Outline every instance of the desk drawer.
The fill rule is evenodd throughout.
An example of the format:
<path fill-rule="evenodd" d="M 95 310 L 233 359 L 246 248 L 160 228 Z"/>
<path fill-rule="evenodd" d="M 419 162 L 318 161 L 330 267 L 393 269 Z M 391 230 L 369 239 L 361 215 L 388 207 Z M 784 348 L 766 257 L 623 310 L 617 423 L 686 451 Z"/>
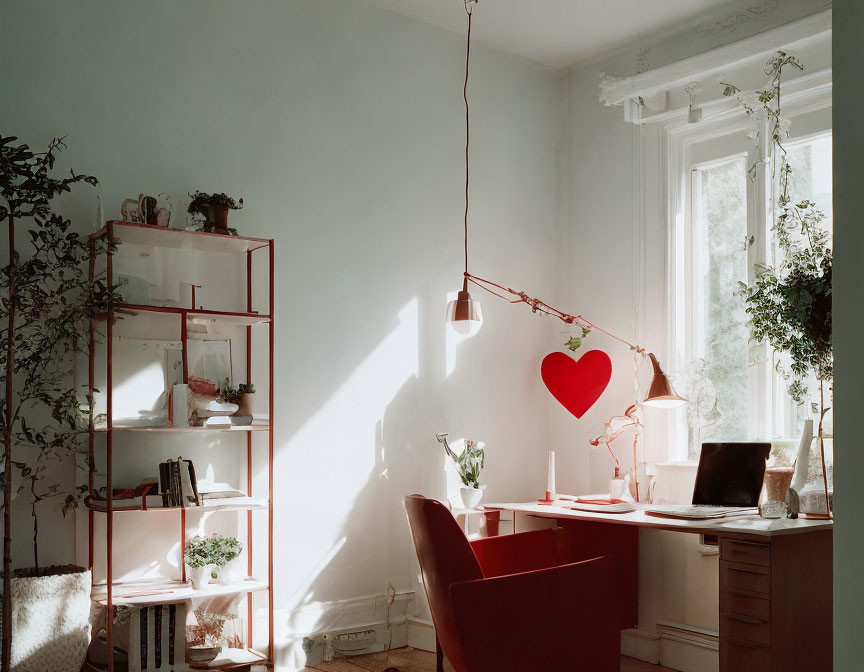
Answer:
<path fill-rule="evenodd" d="M 758 619 L 765 621 L 770 620 L 770 600 L 761 598 L 752 597 L 734 593 L 721 591 L 720 596 L 720 612 L 752 617 Z"/>
<path fill-rule="evenodd" d="M 727 561 L 757 565 L 765 567 L 770 567 L 770 545 L 741 541 L 725 538 L 721 538 L 720 543 L 720 558 Z"/>
<path fill-rule="evenodd" d="M 770 649 L 762 645 L 721 637 L 719 657 L 720 665 L 720 672 L 768 672 L 770 668 Z"/>
<path fill-rule="evenodd" d="M 720 591 L 766 598 L 770 598 L 770 579 L 768 568 L 731 562 L 720 560 Z"/>
<path fill-rule="evenodd" d="M 753 643 L 770 645 L 770 621 L 755 617 L 725 612 L 720 613 L 720 634 L 721 638 L 729 637 Z"/>

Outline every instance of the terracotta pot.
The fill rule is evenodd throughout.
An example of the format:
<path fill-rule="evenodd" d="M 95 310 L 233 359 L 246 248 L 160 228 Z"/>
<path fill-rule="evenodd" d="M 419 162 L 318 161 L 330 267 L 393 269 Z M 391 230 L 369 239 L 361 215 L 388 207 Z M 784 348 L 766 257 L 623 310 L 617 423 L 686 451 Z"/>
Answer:
<path fill-rule="evenodd" d="M 227 224 L 227 220 L 229 208 L 227 205 L 206 205 L 206 221 L 212 228 L 214 233 L 228 234 L 229 232 Z"/>
<path fill-rule="evenodd" d="M 236 402 L 238 406 L 238 409 L 234 415 L 252 415 L 252 407 L 253 399 L 255 392 L 252 393 L 247 393 L 240 395 Z"/>

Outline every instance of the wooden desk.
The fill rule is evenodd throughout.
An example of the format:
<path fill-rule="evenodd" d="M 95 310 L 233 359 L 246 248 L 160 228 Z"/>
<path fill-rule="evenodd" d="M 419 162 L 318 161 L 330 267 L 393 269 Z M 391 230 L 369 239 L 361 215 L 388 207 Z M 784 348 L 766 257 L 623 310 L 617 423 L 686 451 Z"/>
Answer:
<path fill-rule="evenodd" d="M 749 516 L 715 520 L 685 520 L 651 516 L 640 510 L 624 514 L 584 512 L 533 503 L 486 504 L 484 508 L 514 512 L 514 533 L 516 529 L 516 514 L 556 519 L 560 527 L 570 530 L 577 558 L 609 554 L 618 557 L 622 570 L 622 586 L 631 599 L 627 600 L 623 627 L 636 627 L 638 618 L 638 528 L 647 528 L 717 536 L 720 550 L 719 613 L 719 672 L 786 672 L 793 670 L 812 672 L 832 672 L 832 522 L 825 520 L 785 519 L 768 520 Z"/>

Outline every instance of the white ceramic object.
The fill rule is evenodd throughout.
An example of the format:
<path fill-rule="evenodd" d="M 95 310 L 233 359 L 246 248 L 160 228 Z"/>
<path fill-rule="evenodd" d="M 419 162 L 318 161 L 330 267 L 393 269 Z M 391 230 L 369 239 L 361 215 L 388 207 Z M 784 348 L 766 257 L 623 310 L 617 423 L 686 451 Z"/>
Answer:
<path fill-rule="evenodd" d="M 222 650 L 222 647 L 198 646 L 188 646 L 186 651 L 188 662 L 197 663 L 208 663 L 214 660 Z"/>
<path fill-rule="evenodd" d="M 11 667 L 14 672 L 80 672 L 90 640 L 90 609 L 91 571 L 84 570 L 76 573 L 11 579 L 12 614 L 12 636 Z"/>
<path fill-rule="evenodd" d="M 211 577 L 211 567 L 209 566 L 189 568 L 189 574 L 193 589 L 200 590 L 206 588 Z"/>
<path fill-rule="evenodd" d="M 611 499 L 621 499 L 624 493 L 625 489 L 625 483 L 624 479 L 620 478 L 614 478 L 610 479 L 609 486 L 609 494 Z"/>
<path fill-rule="evenodd" d="M 228 585 L 239 582 L 246 578 L 245 566 L 245 562 L 241 556 L 238 556 L 222 567 L 215 567 L 214 569 L 217 573 L 217 582 L 221 585 Z"/>
<path fill-rule="evenodd" d="M 460 493 L 464 508 L 467 510 L 475 509 L 481 500 L 483 495 L 483 491 L 484 485 L 479 488 L 465 487 L 460 487 Z"/>

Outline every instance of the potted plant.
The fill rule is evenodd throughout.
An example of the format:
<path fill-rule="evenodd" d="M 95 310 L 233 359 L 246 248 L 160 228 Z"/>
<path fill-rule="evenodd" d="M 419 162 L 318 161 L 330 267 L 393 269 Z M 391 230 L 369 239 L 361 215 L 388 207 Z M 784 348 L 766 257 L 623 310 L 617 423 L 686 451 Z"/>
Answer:
<path fill-rule="evenodd" d="M 187 210 L 189 214 L 203 216 L 204 220 L 200 230 L 229 235 L 237 235 L 236 230 L 228 228 L 227 221 L 228 211 L 242 209 L 244 204 L 242 197 L 237 201 L 223 193 L 208 194 L 197 190 L 194 194 L 189 194 L 191 201 Z"/>
<path fill-rule="evenodd" d="M 237 405 L 238 409 L 234 415 L 252 415 L 252 396 L 256 391 L 253 383 L 241 383 L 235 388 L 231 385 L 230 381 L 227 377 L 223 384 L 218 388 L 217 399 L 220 403 L 232 403 Z"/>
<path fill-rule="evenodd" d="M 443 445 L 445 452 L 453 461 L 464 487 L 460 488 L 460 493 L 464 508 L 469 510 L 476 508 L 482 498 L 484 486 L 479 485 L 480 472 L 485 465 L 485 457 L 484 444 L 468 439 L 464 440 L 464 448 L 458 456 L 451 448 L 447 439 L 448 434 L 436 434 L 437 440 Z"/>
<path fill-rule="evenodd" d="M 783 69 L 788 66 L 803 70 L 803 64 L 793 55 L 780 51 L 767 63 L 766 72 L 771 78 L 769 87 L 758 92 L 758 103 L 755 107 L 747 102 L 736 87 L 726 83 L 725 95 L 736 95 L 747 113 L 755 119 L 767 118 L 771 153 L 759 163 L 768 165 L 777 185 L 777 213 L 770 229 L 778 252 L 775 265 L 758 265 L 753 284 L 740 283 L 739 294 L 743 297 L 749 317 L 750 336 L 753 341 L 766 341 L 781 358 L 774 367 L 784 375 L 791 398 L 800 405 L 808 401 L 811 393 L 811 381 L 814 377 L 818 384 L 817 403 L 813 403 L 813 412 L 819 414 L 819 436 L 827 513 L 831 514 L 824 450 L 823 423 L 830 408 L 826 406 L 826 391 L 829 402 L 833 376 L 832 305 L 833 257 L 830 232 L 822 225 L 826 215 L 809 199 L 793 200 L 789 190 L 793 171 L 783 144 L 788 135 L 788 121 L 783 117 L 780 102 L 780 86 Z"/>
<path fill-rule="evenodd" d="M 189 573 L 193 589 L 198 590 L 205 588 L 210 578 L 210 569 L 211 559 L 210 542 L 209 538 L 196 535 L 186 540 L 184 548 L 184 560 L 190 571 Z"/>
<path fill-rule="evenodd" d="M 194 589 L 200 590 L 206 587 L 210 579 L 219 579 L 221 583 L 226 583 L 228 579 L 227 572 L 224 578 L 219 570 L 225 567 L 239 556 L 242 550 L 242 544 L 235 537 L 226 537 L 215 533 L 207 537 L 197 535 L 189 538 L 185 543 L 184 550 L 185 554 L 184 559 L 190 570 L 190 577 Z"/>
<path fill-rule="evenodd" d="M 233 537 L 226 537 L 218 535 L 212 535 L 211 542 L 212 562 L 215 568 L 211 575 L 214 574 L 219 583 L 225 585 L 230 584 L 232 577 L 232 568 L 236 563 L 241 553 L 243 546 L 237 538 Z"/>
<path fill-rule="evenodd" d="M 58 178 L 52 175 L 57 155 L 66 147 L 62 139 L 53 139 L 44 153 L 35 153 L 14 138 L 0 136 L 0 217 L 7 222 L 10 242 L 10 261 L 0 272 L 0 336 L 5 393 L 0 427 L 4 445 L 4 500 L 3 627 L 4 646 L 2 664 L 4 672 L 27 660 L 28 669 L 77 672 L 83 662 L 89 640 L 90 571 L 74 566 L 43 567 L 39 561 L 39 514 L 46 502 L 61 497 L 63 514 L 75 509 L 87 486 L 65 491 L 50 465 L 81 461 L 86 455 L 83 438 L 92 415 L 92 398 L 79 396 L 74 386 L 74 354 L 87 351 L 90 319 L 103 310 L 107 302 L 116 299 L 116 292 L 106 286 L 102 273 L 90 280 L 86 268 L 92 247 L 93 254 L 112 253 L 112 242 L 92 241 L 71 229 L 71 221 L 52 210 L 53 198 L 80 183 L 98 185 L 95 177 L 76 174 Z M 33 567 L 12 571 L 10 524 L 13 498 L 28 507 L 32 522 Z M 16 230 L 22 221 L 27 224 L 26 246 L 16 245 Z M 13 493 L 12 472 L 16 471 L 21 483 Z"/>

